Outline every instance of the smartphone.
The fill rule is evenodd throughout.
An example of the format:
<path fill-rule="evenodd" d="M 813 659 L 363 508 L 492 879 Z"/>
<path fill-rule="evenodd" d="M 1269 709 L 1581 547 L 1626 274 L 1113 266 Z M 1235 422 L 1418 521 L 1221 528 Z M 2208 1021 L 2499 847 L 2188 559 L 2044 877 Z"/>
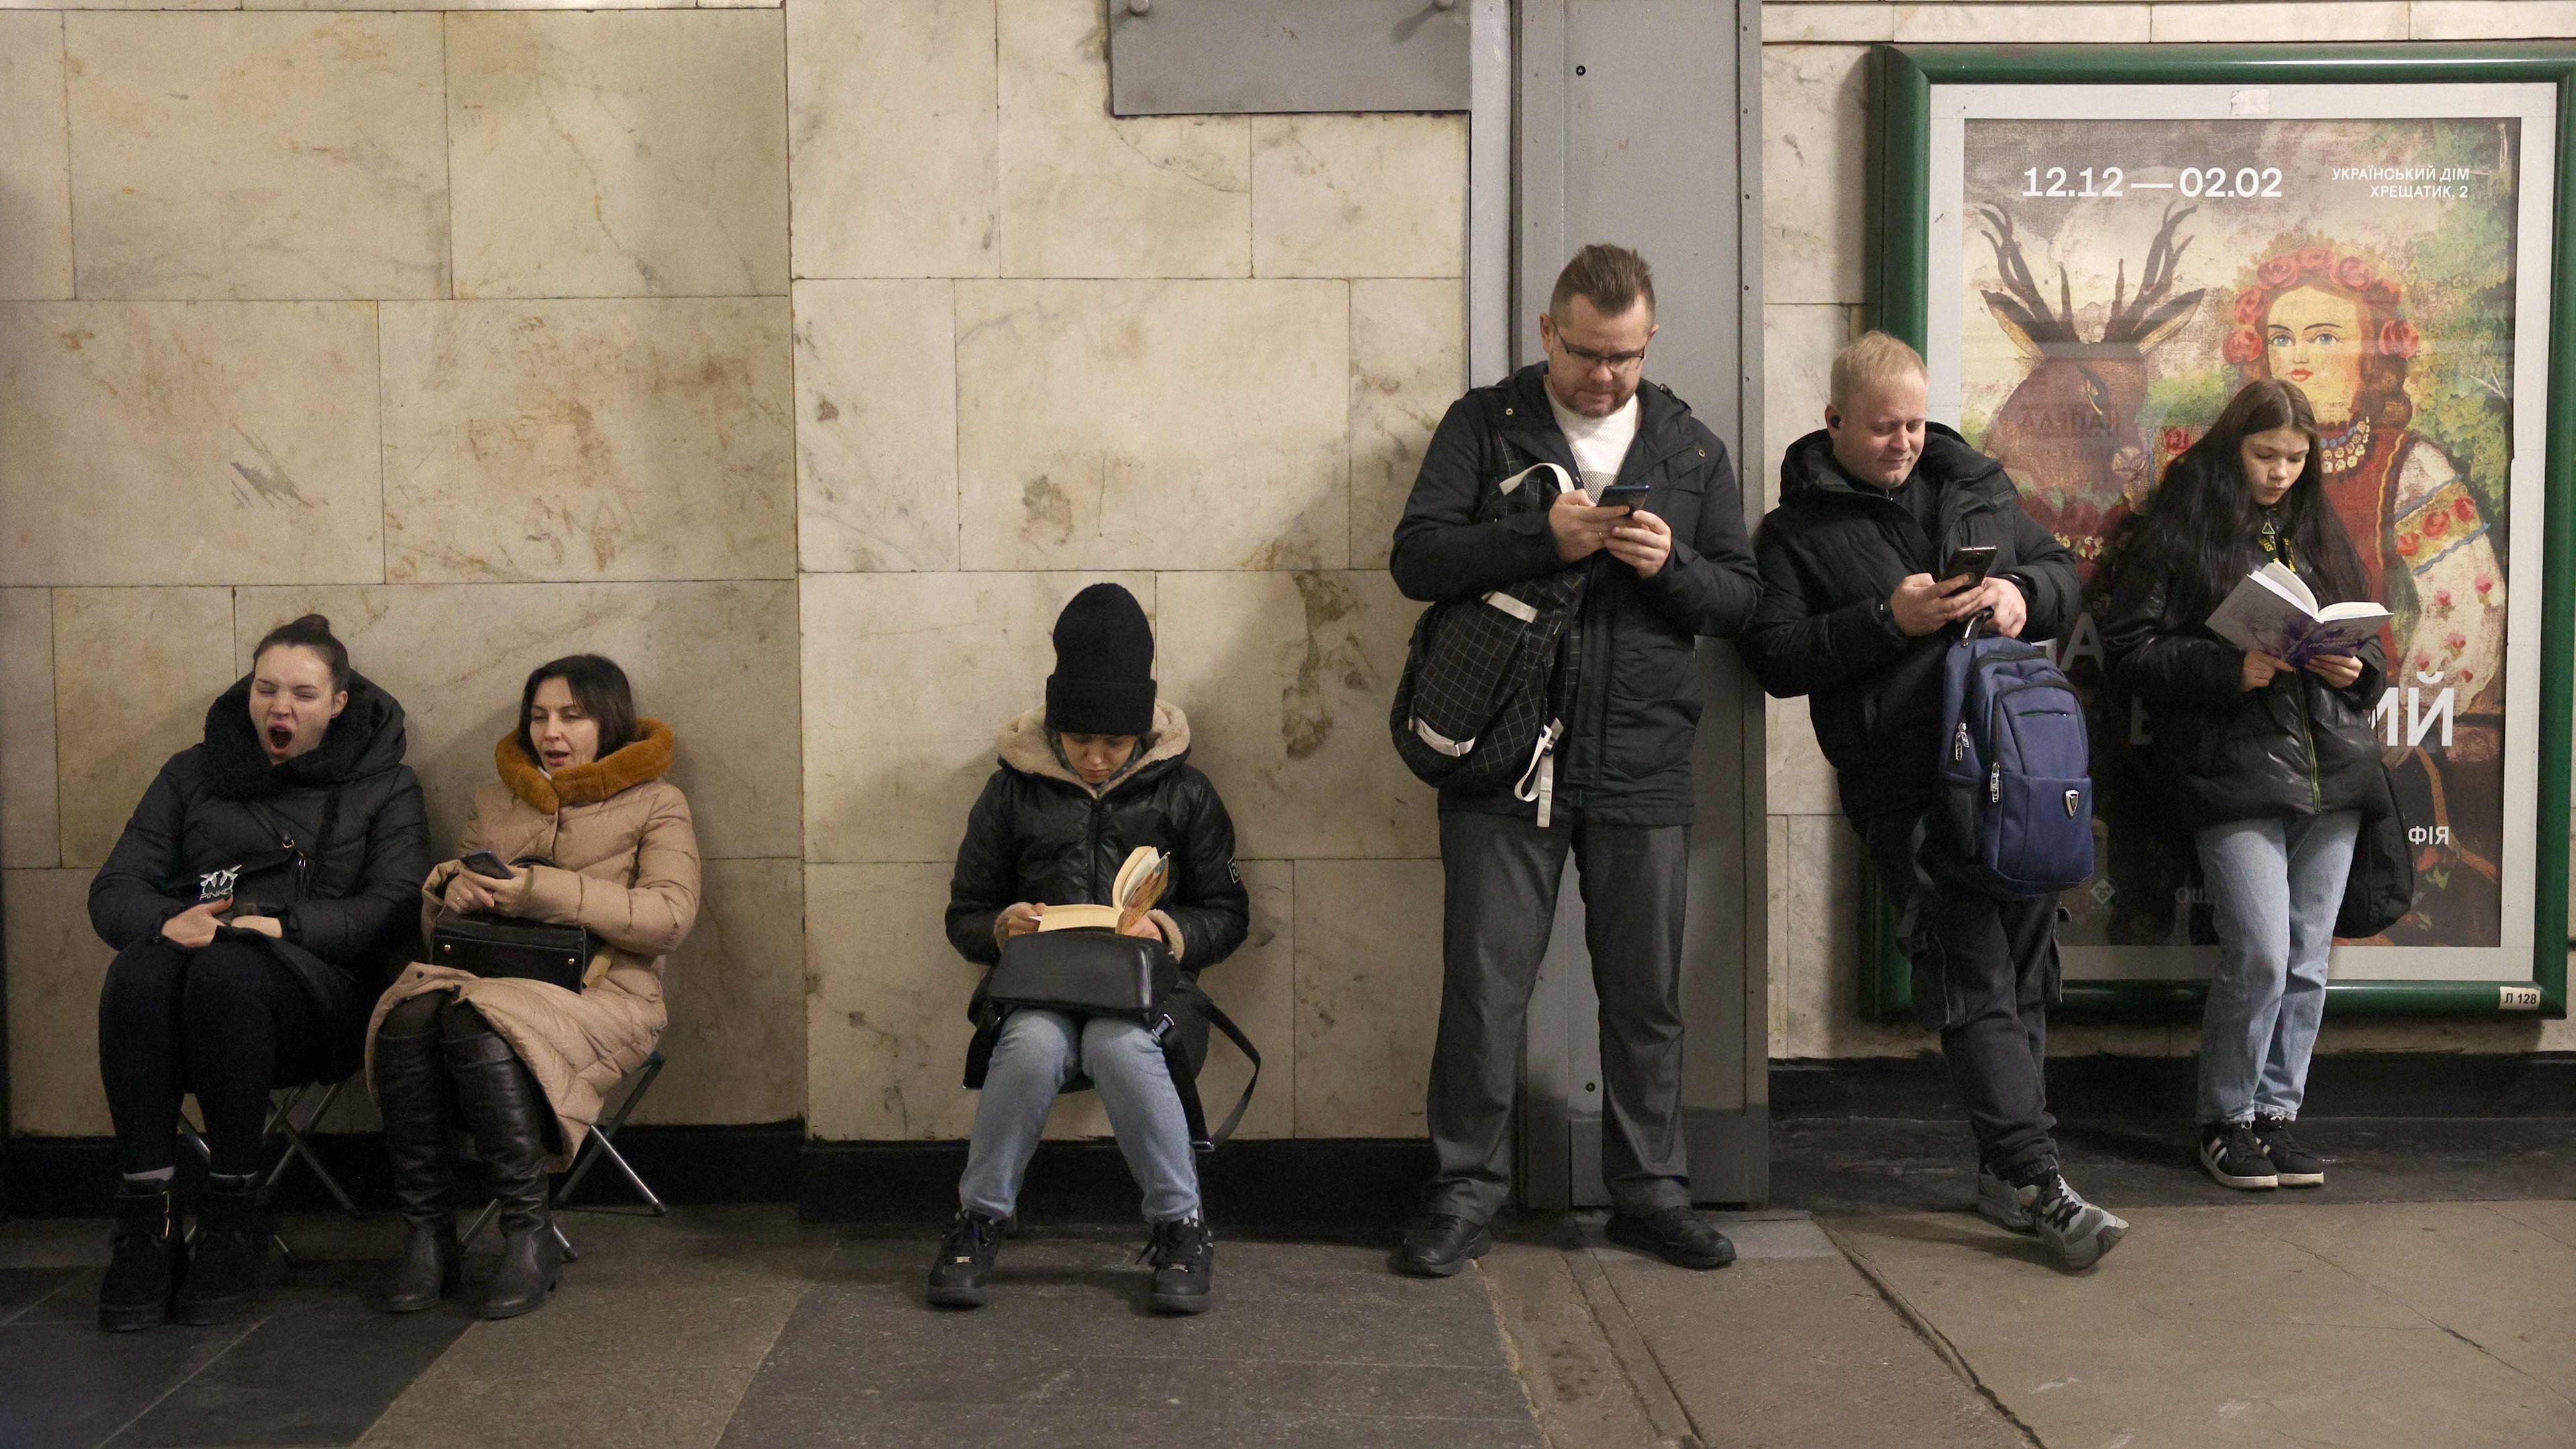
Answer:
<path fill-rule="evenodd" d="M 1648 485 L 1640 483 L 1628 484 L 1614 484 L 1604 489 L 1596 500 L 1596 505 L 1605 507 L 1624 506 L 1634 510 L 1643 506 L 1649 490 Z"/>
<path fill-rule="evenodd" d="M 1944 581 L 1965 576 L 1969 587 L 1977 586 L 1985 580 L 1998 551 L 1997 545 L 1956 546 L 1952 551 L 1939 578 Z"/>
<path fill-rule="evenodd" d="M 487 849 L 475 851 L 463 857 L 461 863 L 467 870 L 484 877 L 500 880 L 512 879 L 515 873 L 494 853 Z"/>

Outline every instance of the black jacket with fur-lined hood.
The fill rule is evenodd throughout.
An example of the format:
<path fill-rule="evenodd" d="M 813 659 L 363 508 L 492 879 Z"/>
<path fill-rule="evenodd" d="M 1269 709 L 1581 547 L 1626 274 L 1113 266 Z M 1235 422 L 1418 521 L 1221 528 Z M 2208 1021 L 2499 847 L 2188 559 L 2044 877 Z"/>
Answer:
<path fill-rule="evenodd" d="M 417 940 L 418 890 L 430 864 L 422 787 L 407 764 L 403 709 L 391 694 L 353 673 L 346 706 L 313 751 L 271 766 L 248 712 L 250 681 L 246 675 L 207 708 L 202 742 L 171 756 L 142 798 L 89 890 L 90 919 L 101 940 L 119 951 L 155 936 L 169 919 L 197 904 L 202 876 L 241 867 L 235 906 L 266 905 L 281 923 L 282 940 L 225 928 L 226 934 L 263 945 L 294 973 L 334 1031 L 330 1060 L 353 1070 L 368 1009 Z M 296 869 L 291 852 L 309 857 L 310 865 Z"/>

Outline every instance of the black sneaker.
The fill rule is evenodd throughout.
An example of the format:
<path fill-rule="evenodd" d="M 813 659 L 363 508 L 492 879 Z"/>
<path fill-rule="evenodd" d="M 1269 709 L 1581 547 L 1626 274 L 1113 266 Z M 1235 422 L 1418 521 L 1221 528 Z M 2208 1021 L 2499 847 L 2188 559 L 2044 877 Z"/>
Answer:
<path fill-rule="evenodd" d="M 99 1327 L 109 1332 L 126 1332 L 156 1326 L 171 1317 L 172 1301 L 184 1260 L 184 1245 L 178 1230 L 169 1186 L 152 1187 L 124 1184 L 115 1197 L 111 1246 L 112 1260 L 101 1282 L 98 1300 Z"/>
<path fill-rule="evenodd" d="M 1153 1266 L 1150 1306 L 1160 1313 L 1199 1314 L 1213 1306 L 1213 1234 L 1201 1218 L 1193 1217 L 1153 1225 L 1153 1237 L 1139 1258 Z"/>
<path fill-rule="evenodd" d="M 2197 1158 L 2210 1177 L 2223 1186 L 2243 1190 L 2269 1190 L 2279 1186 L 2279 1176 L 2262 1143 L 2248 1123 L 2204 1123 L 2199 1138 Z"/>
<path fill-rule="evenodd" d="M 1410 1276 L 1442 1278 L 1457 1275 L 1471 1260 L 1484 1256 L 1492 1246 L 1487 1224 L 1457 1215 L 1425 1210 L 1416 1214 L 1405 1226 L 1392 1264 L 1397 1272 Z"/>
<path fill-rule="evenodd" d="M 2292 1118 L 2263 1116 L 2255 1120 L 2251 1131 L 2270 1162 L 2280 1187 L 2314 1187 L 2323 1185 L 2325 1161 L 2297 1145 L 2291 1135 Z"/>
<path fill-rule="evenodd" d="M 1677 1267 L 1708 1271 L 1734 1262 L 1737 1251 L 1724 1234 L 1687 1206 L 1673 1206 L 1638 1214 L 1614 1213 L 1606 1225 L 1605 1236 L 1613 1243 L 1656 1256 Z"/>
<path fill-rule="evenodd" d="M 1002 1221 L 968 1209 L 960 1209 L 941 1242 L 928 1278 L 928 1301 L 935 1306 L 955 1308 L 981 1307 L 988 1301 L 987 1286 L 997 1255 L 1003 1228 Z"/>

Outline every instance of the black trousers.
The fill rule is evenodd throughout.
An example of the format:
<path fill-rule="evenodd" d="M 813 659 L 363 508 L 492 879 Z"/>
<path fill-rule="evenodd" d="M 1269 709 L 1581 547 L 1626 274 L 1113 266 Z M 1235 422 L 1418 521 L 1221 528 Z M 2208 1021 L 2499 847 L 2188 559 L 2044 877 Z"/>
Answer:
<path fill-rule="evenodd" d="M 2055 1120 L 2045 1108 L 2046 1007 L 2057 991 L 2056 896 L 1998 899 L 1966 881 L 1948 853 L 1924 849 L 1926 818 L 1911 813 L 1877 817 L 1860 825 L 1880 882 L 1900 909 L 1899 940 L 1912 964 L 1916 1010 L 1925 1027 L 1939 1031 L 1952 1088 L 1969 1112 L 1983 1166 L 2019 1183 L 2056 1161 Z"/>
<path fill-rule="evenodd" d="M 247 1174 L 259 1170 L 270 1091 L 317 1079 L 325 1068 L 325 1025 L 311 998 L 283 964 L 254 942 L 220 941 L 190 952 L 157 937 L 121 951 L 109 968 L 99 1001 L 99 1061 L 116 1133 L 120 1169 L 129 1175 L 155 1171 L 175 1165 L 177 1121 L 183 1093 L 194 1092 L 201 1106 L 214 1173 Z"/>
<path fill-rule="evenodd" d="M 1598 1026 L 1606 1102 L 1601 1166 L 1612 1200 L 1622 1210 L 1641 1211 L 1690 1201 L 1681 1108 L 1683 1033 L 1679 988 L 1689 828 L 1598 825 L 1561 810 L 1548 830 L 1525 818 L 1452 810 L 1440 818 L 1445 881 L 1443 998 L 1427 1101 L 1427 1123 L 1439 1161 L 1427 1207 L 1483 1222 L 1501 1208 L 1509 1190 L 1511 1114 L 1524 1048 L 1528 1006 L 1552 925 L 1564 865 L 1571 852 L 1586 910 L 1586 934 L 1600 1010 Z"/>

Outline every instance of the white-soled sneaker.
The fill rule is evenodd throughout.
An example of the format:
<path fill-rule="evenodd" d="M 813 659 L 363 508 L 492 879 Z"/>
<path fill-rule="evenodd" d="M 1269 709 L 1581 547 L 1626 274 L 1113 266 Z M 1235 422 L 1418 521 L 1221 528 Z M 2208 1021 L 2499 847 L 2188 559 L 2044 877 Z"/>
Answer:
<path fill-rule="evenodd" d="M 2239 1190 L 2256 1191 L 2271 1190 L 2280 1185 L 2277 1169 L 2250 1124 L 2214 1122 L 2202 1125 L 2198 1139 L 2197 1159 L 2208 1175 L 2220 1185 Z"/>
<path fill-rule="evenodd" d="M 2071 1271 L 2090 1269 L 2125 1236 L 2130 1224 L 2105 1209 L 2087 1202 L 2058 1174 L 2053 1173 L 2039 1183 L 2016 1188 L 2016 1197 L 2031 1215 L 2036 1233 Z"/>
<path fill-rule="evenodd" d="M 2037 1225 L 2018 1189 L 1981 1165 L 1977 1178 L 1976 1212 L 2009 1231 L 2026 1233 L 2035 1231 Z"/>

